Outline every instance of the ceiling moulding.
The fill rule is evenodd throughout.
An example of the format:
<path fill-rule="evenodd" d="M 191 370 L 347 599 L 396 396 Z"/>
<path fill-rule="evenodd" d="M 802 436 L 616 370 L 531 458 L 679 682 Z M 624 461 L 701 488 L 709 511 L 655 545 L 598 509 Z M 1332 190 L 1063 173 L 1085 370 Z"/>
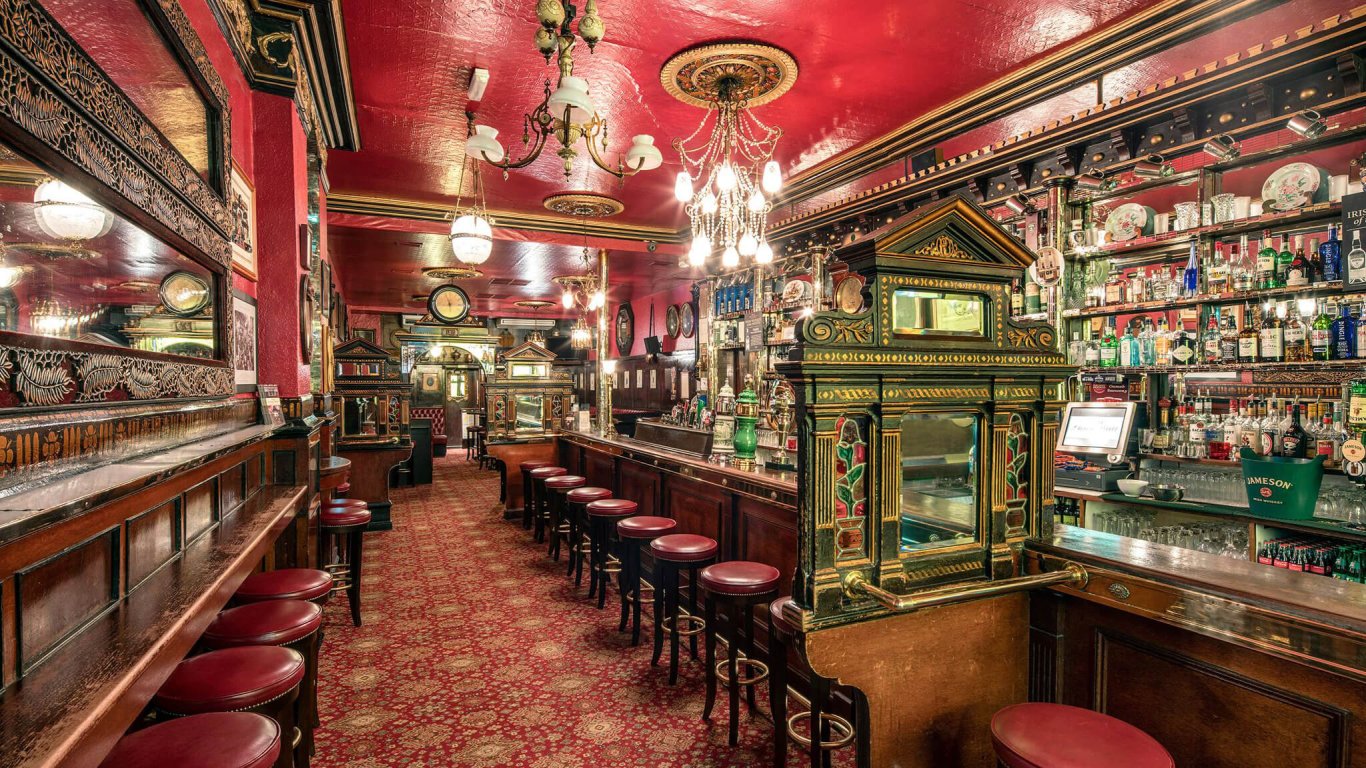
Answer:
<path fill-rule="evenodd" d="M 1005 116 L 1091 80 L 1104 73 L 1279 4 L 1284 0 L 1166 0 L 1072 43 L 981 88 L 921 116 L 890 133 L 798 173 L 786 182 L 779 204 L 796 203 L 852 181 L 876 169 L 931 148 L 942 141 Z"/>
<path fill-rule="evenodd" d="M 305 125 L 326 147 L 354 151 L 360 149 L 360 137 L 340 0 L 207 0 L 245 76 L 253 88 L 294 98 L 298 101 Z"/>
<path fill-rule="evenodd" d="M 1213 60 L 1212 64 L 1172 77 L 1072 115 L 1059 115 L 1059 120 L 945 161 L 935 166 L 827 204 L 807 213 L 779 220 L 769 232 L 773 239 L 790 237 L 898 203 L 906 205 L 926 195 L 941 194 L 981 177 L 994 175 L 1017 164 L 1031 162 L 1052 149 L 1082 142 L 1188 106 L 1198 101 L 1268 79 L 1326 57 L 1342 57 L 1361 43 L 1366 26 L 1366 5 L 1324 20 L 1263 44 L 1254 44 L 1242 51 Z"/>
<path fill-rule="evenodd" d="M 498 210 L 488 210 L 494 228 L 579 235 L 585 234 L 596 237 L 678 244 L 683 243 L 686 237 L 682 231 L 665 228 L 613 223 L 607 221 Z M 364 215 L 423 221 L 450 222 L 454 208 L 450 206 L 389 198 L 358 196 L 338 193 L 327 196 L 328 213 Z"/>

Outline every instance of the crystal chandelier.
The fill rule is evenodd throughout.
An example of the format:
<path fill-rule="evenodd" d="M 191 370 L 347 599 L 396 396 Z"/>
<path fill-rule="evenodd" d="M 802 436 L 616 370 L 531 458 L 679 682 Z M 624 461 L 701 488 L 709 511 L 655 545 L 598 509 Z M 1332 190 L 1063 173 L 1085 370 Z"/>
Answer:
<path fill-rule="evenodd" d="M 479 265 L 488 260 L 492 249 L 492 227 L 486 211 L 481 173 L 477 159 L 467 159 L 462 163 L 458 187 L 458 194 L 449 237 L 453 254 L 461 262 L 468 265 Z M 462 206 L 466 167 L 474 164 L 472 200 L 468 208 Z"/>
<path fill-rule="evenodd" d="M 592 348 L 593 340 L 593 336 L 584 316 L 580 315 L 573 327 L 571 333 L 571 348 L 578 350 L 587 350 Z"/>
<path fill-rule="evenodd" d="M 578 12 L 574 3 L 567 0 L 538 0 L 537 15 L 540 25 L 535 38 L 537 47 L 548 63 L 555 56 L 560 75 L 553 90 L 548 79 L 545 84 L 543 100 L 524 119 L 522 141 L 528 152 L 518 160 L 510 159 L 497 139 L 497 130 L 478 125 L 466 146 L 466 153 L 507 171 L 529 165 L 539 157 L 552 137 L 559 146 L 555 153 L 562 159 L 565 178 L 570 178 L 578 153 L 574 146 L 582 141 L 592 162 L 601 169 L 623 179 L 642 171 L 652 170 L 662 165 L 662 155 L 649 134 L 634 135 L 630 147 L 614 166 L 604 158 L 608 145 L 608 128 L 606 120 L 597 114 L 586 80 L 573 74 L 573 49 L 580 38 L 593 50 L 604 34 L 604 25 L 597 13 L 597 0 L 585 0 L 584 15 L 578 20 L 576 37 L 573 23 Z"/>

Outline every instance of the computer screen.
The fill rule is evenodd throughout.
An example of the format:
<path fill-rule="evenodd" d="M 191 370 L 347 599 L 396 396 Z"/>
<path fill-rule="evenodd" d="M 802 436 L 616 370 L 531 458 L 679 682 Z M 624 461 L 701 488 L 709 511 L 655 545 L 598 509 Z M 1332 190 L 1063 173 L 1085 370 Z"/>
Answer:
<path fill-rule="evenodd" d="M 1093 406 L 1089 404 L 1069 404 L 1064 419 L 1062 438 L 1058 448 L 1063 450 L 1117 453 L 1125 446 L 1132 407 L 1127 404 Z"/>

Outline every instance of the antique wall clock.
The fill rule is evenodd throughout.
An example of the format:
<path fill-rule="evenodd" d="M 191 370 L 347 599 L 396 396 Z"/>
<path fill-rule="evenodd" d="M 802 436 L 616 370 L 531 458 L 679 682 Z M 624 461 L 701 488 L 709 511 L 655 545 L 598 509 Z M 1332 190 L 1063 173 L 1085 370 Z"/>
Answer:
<path fill-rule="evenodd" d="M 680 331 L 680 318 L 678 305 L 670 304 L 666 311 L 666 333 L 669 338 L 678 338 Z"/>
<path fill-rule="evenodd" d="M 624 303 L 619 306 L 616 316 L 615 327 L 615 342 L 618 353 L 622 356 L 629 355 L 634 339 L 634 316 L 630 303 Z"/>
<path fill-rule="evenodd" d="M 454 285 L 442 285 L 433 290 L 428 299 L 428 310 L 432 317 L 439 322 L 446 324 L 455 324 L 465 319 L 469 313 L 470 305 L 468 296 L 462 289 Z"/>

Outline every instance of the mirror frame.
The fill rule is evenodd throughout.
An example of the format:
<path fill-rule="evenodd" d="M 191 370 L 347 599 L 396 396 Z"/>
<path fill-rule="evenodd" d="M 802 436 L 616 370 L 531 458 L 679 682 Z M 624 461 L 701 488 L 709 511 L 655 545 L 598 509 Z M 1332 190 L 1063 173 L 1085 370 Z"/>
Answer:
<path fill-rule="evenodd" d="M 131 399 L 141 402 L 170 399 L 231 396 L 235 391 L 230 332 L 232 209 L 230 196 L 231 126 L 228 91 L 179 3 L 174 0 L 137 0 L 181 63 L 210 109 L 210 178 L 206 181 L 37 0 L 4 0 L 0 20 L 0 74 L 13 85 L 12 97 L 0 101 L 0 139 L 55 177 L 81 187 L 93 199 L 175 248 L 214 275 L 215 359 L 209 361 L 7 333 L 2 344 L 6 364 L 11 353 L 64 369 L 77 403 L 102 402 L 112 389 L 105 383 L 84 380 L 90 357 L 119 360 Z M 34 397 L 15 387 L 21 408 L 59 405 L 51 395 Z M 179 381 L 156 387 L 141 386 L 153 369 Z M 177 366 L 187 369 L 179 374 L 160 370 Z"/>

